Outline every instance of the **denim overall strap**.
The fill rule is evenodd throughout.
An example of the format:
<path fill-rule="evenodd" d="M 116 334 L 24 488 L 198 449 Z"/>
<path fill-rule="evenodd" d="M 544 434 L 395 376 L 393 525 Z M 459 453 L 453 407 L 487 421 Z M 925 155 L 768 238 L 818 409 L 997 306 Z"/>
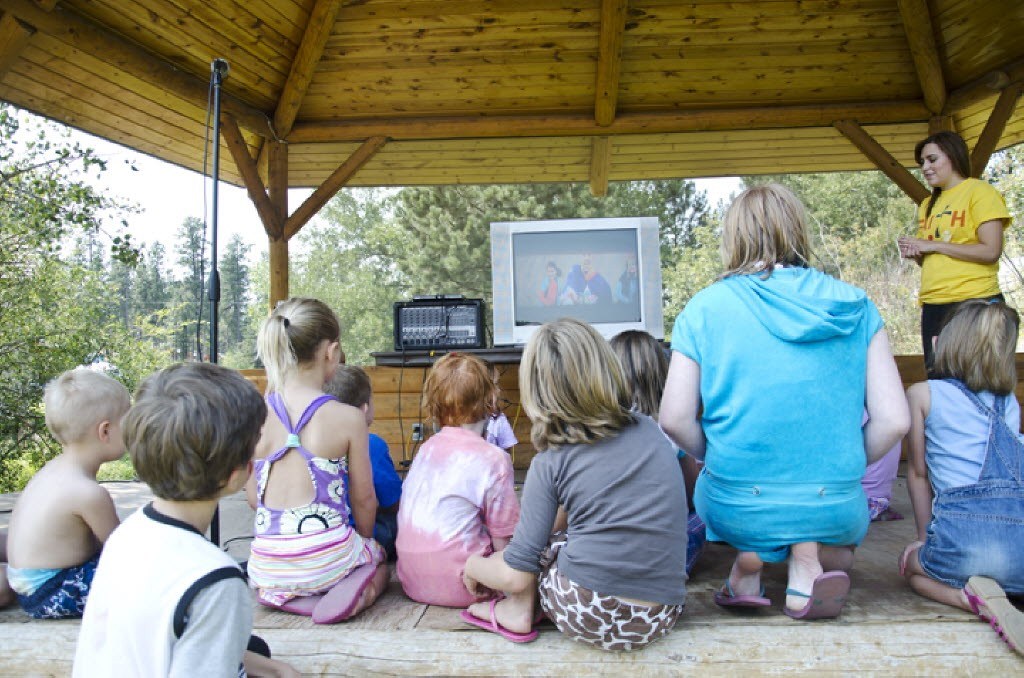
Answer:
<path fill-rule="evenodd" d="M 957 387 L 982 413 L 987 415 L 989 420 L 989 435 L 986 456 L 979 481 L 1008 480 L 1021 483 L 1024 478 L 1024 445 L 1021 441 L 1019 435 L 1007 426 L 1004 418 L 1007 396 L 996 396 L 994 407 L 989 408 L 959 380 L 947 379 L 946 381 Z"/>

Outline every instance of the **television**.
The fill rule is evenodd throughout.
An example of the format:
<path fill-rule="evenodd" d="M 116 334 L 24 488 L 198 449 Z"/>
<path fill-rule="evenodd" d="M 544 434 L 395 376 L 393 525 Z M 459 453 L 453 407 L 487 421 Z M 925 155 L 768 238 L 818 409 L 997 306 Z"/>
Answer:
<path fill-rule="evenodd" d="M 602 218 L 490 223 L 491 240 L 493 336 L 495 346 L 525 344 L 536 329 L 545 322 L 563 317 L 573 317 L 587 322 L 608 339 L 625 330 L 645 330 L 660 340 L 664 337 L 660 259 L 659 223 L 656 217 Z"/>

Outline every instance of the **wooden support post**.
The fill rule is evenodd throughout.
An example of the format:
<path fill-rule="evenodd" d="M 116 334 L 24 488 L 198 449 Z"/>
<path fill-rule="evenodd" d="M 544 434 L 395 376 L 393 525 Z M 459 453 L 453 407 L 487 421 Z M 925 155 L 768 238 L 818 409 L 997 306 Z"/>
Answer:
<path fill-rule="evenodd" d="M 925 104 L 932 114 L 940 114 L 946 103 L 947 93 L 927 0 L 898 0 L 899 9 Z"/>
<path fill-rule="evenodd" d="M 276 219 L 281 229 L 270 235 L 269 247 L 270 279 L 269 301 L 271 311 L 278 302 L 289 297 L 289 271 L 288 240 L 284 233 L 284 224 L 287 218 L 288 208 L 288 145 L 280 142 L 272 142 L 268 150 L 268 176 L 269 200 L 274 210 Z"/>
<path fill-rule="evenodd" d="M 269 271 L 270 277 L 269 300 L 269 313 L 273 310 L 280 301 L 289 298 L 289 288 L 288 241 L 283 237 L 271 237 L 269 239 Z"/>
<path fill-rule="evenodd" d="M 600 126 L 609 126 L 615 119 L 621 67 L 621 51 L 628 4 L 628 0 L 601 0 L 599 51 L 595 91 L 595 121 Z"/>
<path fill-rule="evenodd" d="M 937 115 L 929 119 L 929 135 L 935 134 L 941 131 L 947 131 L 956 132 L 955 123 L 951 115 Z"/>
<path fill-rule="evenodd" d="M 976 143 L 971 155 L 971 163 L 972 171 L 975 177 L 980 177 L 984 170 L 1016 106 L 1022 90 L 1022 82 L 1008 85 L 1001 93 Z"/>
<path fill-rule="evenodd" d="M 590 189 L 593 196 L 602 197 L 607 194 L 609 173 L 611 164 L 611 137 L 595 137 L 592 141 L 592 147 L 590 169 Z"/>
<path fill-rule="evenodd" d="M 290 238 L 304 226 L 366 162 L 368 162 L 387 141 L 387 137 L 379 136 L 367 140 L 315 190 L 313 194 L 289 216 L 285 223 L 284 234 L 286 238 Z"/>
<path fill-rule="evenodd" d="M 907 170 L 855 121 L 849 120 L 839 120 L 834 123 L 835 128 L 854 144 L 863 154 L 918 204 L 929 196 L 930 192 Z"/>

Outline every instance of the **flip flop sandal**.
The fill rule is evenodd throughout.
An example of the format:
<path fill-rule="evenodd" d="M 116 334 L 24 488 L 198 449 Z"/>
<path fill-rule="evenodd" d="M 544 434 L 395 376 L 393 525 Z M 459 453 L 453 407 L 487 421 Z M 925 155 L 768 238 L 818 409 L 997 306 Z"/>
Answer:
<path fill-rule="evenodd" d="M 788 587 L 785 594 L 798 596 L 807 598 L 807 602 L 803 608 L 797 611 L 784 606 L 784 613 L 791 618 L 808 620 L 838 617 L 846 600 L 850 587 L 850 580 L 848 575 L 841 571 L 831 571 L 818 576 L 814 581 L 810 595 Z"/>
<path fill-rule="evenodd" d="M 968 581 L 963 590 L 969 604 L 972 609 L 983 621 L 987 621 L 996 633 L 1002 639 L 1015 651 L 1024 654 L 1024 613 L 1016 609 L 997 582 L 987 577 L 973 576 Z"/>
<path fill-rule="evenodd" d="M 717 605 L 724 607 L 751 608 L 769 607 L 771 603 L 770 599 L 764 597 L 765 589 L 762 583 L 759 595 L 736 595 L 733 590 L 730 583 L 727 579 L 722 590 L 719 590 L 714 593 L 714 600 Z"/>
<path fill-rule="evenodd" d="M 460 616 L 467 623 L 497 634 L 510 641 L 516 643 L 525 643 L 534 641 L 538 637 L 538 633 L 535 629 L 527 633 L 520 633 L 512 631 L 503 627 L 497 622 L 495 614 L 495 609 L 498 599 L 494 599 L 490 601 L 490 620 L 484 620 L 473 615 L 467 610 L 461 611 Z"/>

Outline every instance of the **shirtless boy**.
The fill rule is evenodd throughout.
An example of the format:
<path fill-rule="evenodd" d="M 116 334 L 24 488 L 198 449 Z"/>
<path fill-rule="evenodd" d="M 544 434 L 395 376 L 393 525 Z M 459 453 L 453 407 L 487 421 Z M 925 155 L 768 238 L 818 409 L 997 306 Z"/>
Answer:
<path fill-rule="evenodd" d="M 22 608 L 34 618 L 81 618 L 102 546 L 119 522 L 111 496 L 95 481 L 100 464 L 121 458 L 125 450 L 119 423 L 129 407 L 129 395 L 124 386 L 108 376 L 82 367 L 64 373 L 47 385 L 44 394 L 45 416 L 48 429 L 62 447 L 62 452 L 34 475 L 16 502 L 11 518 L 7 546 L 9 562 L 7 576 Z"/>

